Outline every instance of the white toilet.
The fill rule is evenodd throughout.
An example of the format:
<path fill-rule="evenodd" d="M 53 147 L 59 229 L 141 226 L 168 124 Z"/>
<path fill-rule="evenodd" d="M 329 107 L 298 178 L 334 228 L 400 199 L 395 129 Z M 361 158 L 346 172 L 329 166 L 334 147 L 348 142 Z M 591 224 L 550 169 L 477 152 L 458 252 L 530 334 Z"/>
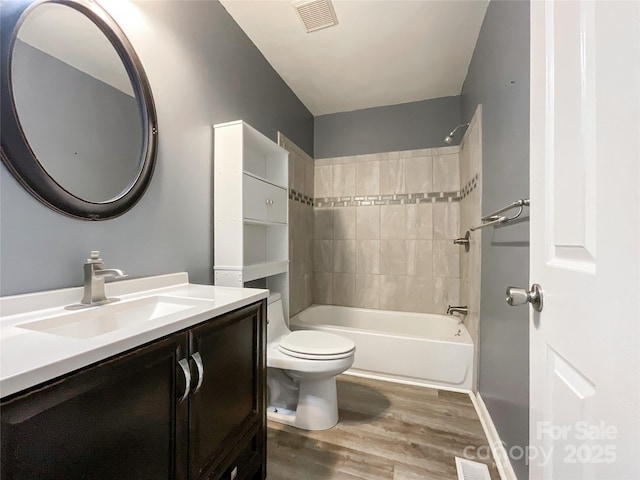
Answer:
<path fill-rule="evenodd" d="M 267 391 L 267 417 L 272 420 L 306 430 L 324 430 L 332 427 L 338 423 L 338 412 L 336 382 L 335 377 L 349 368 L 354 362 L 355 345 L 353 341 L 344 337 L 320 331 L 301 331 L 291 332 L 285 322 L 280 294 L 275 293 L 268 298 L 267 321 Z"/>

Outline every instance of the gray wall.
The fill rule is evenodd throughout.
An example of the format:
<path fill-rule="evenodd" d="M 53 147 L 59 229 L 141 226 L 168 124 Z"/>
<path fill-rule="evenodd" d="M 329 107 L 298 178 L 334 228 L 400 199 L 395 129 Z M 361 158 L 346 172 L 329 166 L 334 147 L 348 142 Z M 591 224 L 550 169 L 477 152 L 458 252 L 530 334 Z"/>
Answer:
<path fill-rule="evenodd" d="M 483 105 L 483 181 L 482 209 L 485 214 L 529 194 L 529 2 L 492 0 L 487 11 L 462 92 L 462 121 L 469 121 L 478 103 Z M 480 333 L 479 338 L 479 391 L 506 446 L 528 446 L 529 382 L 529 312 L 527 307 L 508 307 L 503 299 L 506 286 L 528 287 L 529 281 L 529 218 L 521 223 L 483 230 Z M 528 471 L 524 460 L 511 460 L 519 480 L 528 478 Z"/>
<path fill-rule="evenodd" d="M 460 96 L 451 96 L 415 102 L 325 115 L 316 117 L 314 147 L 315 159 L 437 147 L 446 146 L 444 139 L 449 132 L 460 123 Z M 461 141 L 461 135 L 455 138 L 455 145 Z"/>
<path fill-rule="evenodd" d="M 138 106 L 135 98 L 97 79 L 18 39 L 14 47 L 12 66 L 12 75 L 14 98 L 22 127 L 36 156 L 55 180 L 68 190 L 82 198 L 95 201 L 106 201 L 119 195 L 128 186 L 139 170 L 139 161 L 142 142 L 142 130 Z"/>
<path fill-rule="evenodd" d="M 144 66 L 154 93 L 159 122 L 159 146 L 156 170 L 147 193 L 134 208 L 119 218 L 100 222 L 81 221 L 65 217 L 42 205 L 19 185 L 3 166 L 0 172 L 0 294 L 5 295 L 82 285 L 82 264 L 91 249 L 100 249 L 106 266 L 123 268 L 133 277 L 181 271 L 188 271 L 192 282 L 210 283 L 212 279 L 212 186 L 212 124 L 241 118 L 275 140 L 278 129 L 313 156 L 313 117 L 286 85 L 219 3 L 214 1 L 142 1 L 138 2 L 112 2 L 105 5 L 121 26 L 136 50 Z"/>

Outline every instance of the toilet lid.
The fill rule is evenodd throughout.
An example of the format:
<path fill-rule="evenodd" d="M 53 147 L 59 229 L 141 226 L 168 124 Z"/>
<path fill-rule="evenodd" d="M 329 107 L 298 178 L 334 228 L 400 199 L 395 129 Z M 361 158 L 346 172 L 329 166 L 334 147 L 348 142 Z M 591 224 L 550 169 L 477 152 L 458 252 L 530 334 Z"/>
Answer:
<path fill-rule="evenodd" d="M 300 358 L 317 359 L 333 359 L 344 358 L 352 354 L 355 349 L 355 344 L 351 339 L 325 332 L 304 330 L 300 330 L 291 333 L 280 340 L 279 350 L 288 355 Z"/>

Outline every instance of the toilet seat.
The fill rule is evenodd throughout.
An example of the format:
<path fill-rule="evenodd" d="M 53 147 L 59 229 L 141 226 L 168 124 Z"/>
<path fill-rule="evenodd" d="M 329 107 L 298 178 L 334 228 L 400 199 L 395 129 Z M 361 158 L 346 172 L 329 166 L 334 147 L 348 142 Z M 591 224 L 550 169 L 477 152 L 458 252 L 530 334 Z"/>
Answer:
<path fill-rule="evenodd" d="M 331 360 L 345 358 L 353 355 L 355 348 L 355 343 L 350 339 L 326 332 L 301 330 L 293 332 L 290 334 L 281 338 L 278 349 L 283 354 L 293 357 L 314 360 Z"/>

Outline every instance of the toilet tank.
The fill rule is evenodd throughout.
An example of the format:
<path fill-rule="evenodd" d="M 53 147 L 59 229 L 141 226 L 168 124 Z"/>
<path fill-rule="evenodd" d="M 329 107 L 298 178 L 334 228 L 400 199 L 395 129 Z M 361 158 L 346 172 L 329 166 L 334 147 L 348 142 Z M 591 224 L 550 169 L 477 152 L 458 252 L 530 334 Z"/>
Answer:
<path fill-rule="evenodd" d="M 283 307 L 280 293 L 274 293 L 268 297 L 267 304 L 268 302 L 267 311 L 267 344 L 278 340 L 283 336 L 291 333 L 287 326 L 283 312 Z"/>

